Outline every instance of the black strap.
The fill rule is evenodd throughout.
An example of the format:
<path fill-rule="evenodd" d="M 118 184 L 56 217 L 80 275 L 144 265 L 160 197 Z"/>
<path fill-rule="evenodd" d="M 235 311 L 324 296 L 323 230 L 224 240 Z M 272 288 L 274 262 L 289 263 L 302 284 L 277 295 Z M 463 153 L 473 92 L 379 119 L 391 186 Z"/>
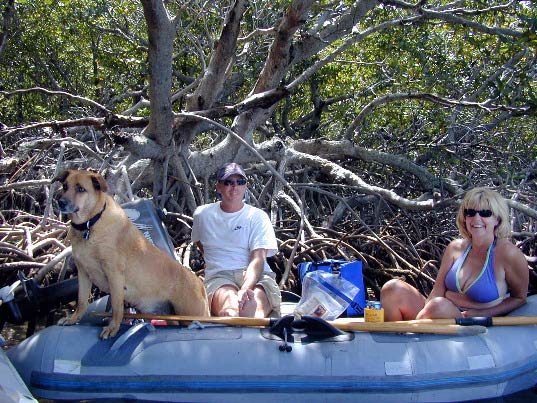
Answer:
<path fill-rule="evenodd" d="M 331 271 L 335 274 L 339 274 L 340 272 L 340 266 L 344 264 L 350 262 L 343 260 L 325 260 L 323 261 L 319 261 L 311 262 L 310 268 L 306 271 L 309 272 L 314 271 L 319 269 L 319 267 L 328 266 L 330 267 Z"/>
<path fill-rule="evenodd" d="M 493 325 L 493 319 L 490 317 L 461 317 L 459 318 L 455 318 L 455 323 L 458 325 L 464 326 L 477 325 L 484 326 L 488 327 Z"/>
<path fill-rule="evenodd" d="M 84 223 L 80 224 L 71 223 L 71 226 L 77 230 L 82 231 L 83 231 L 83 236 L 85 240 L 89 239 L 90 233 L 90 229 L 100 218 L 102 214 L 106 208 L 106 204 L 105 202 L 103 209 L 97 214 L 89 220 Z"/>

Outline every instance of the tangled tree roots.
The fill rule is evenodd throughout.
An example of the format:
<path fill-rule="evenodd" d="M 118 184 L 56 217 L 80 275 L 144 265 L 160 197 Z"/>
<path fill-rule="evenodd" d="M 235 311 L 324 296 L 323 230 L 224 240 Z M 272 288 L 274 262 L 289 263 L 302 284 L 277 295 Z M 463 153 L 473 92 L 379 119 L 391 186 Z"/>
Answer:
<path fill-rule="evenodd" d="M 457 234 L 452 231 L 436 235 L 427 230 L 427 235 L 416 241 L 409 238 L 407 233 L 408 223 L 396 225 L 394 220 L 390 225 L 379 229 L 377 233 L 373 233 L 367 228 L 346 232 L 323 228 L 315 228 L 316 237 L 299 241 L 298 249 L 290 265 L 289 260 L 297 240 L 284 231 L 277 231 L 280 251 L 268 261 L 275 272 L 281 288 L 300 294 L 300 286 L 297 270 L 298 263 L 336 258 L 347 260 L 362 260 L 364 279 L 369 298 L 378 298 L 381 286 L 388 280 L 395 277 L 402 278 L 426 294 L 432 286 L 445 245 Z M 66 236 L 69 224 L 19 211 L 3 211 L 4 221 L 0 227 L 0 280 L 4 286 L 13 283 L 17 278 L 17 272 L 21 271 L 28 277 L 33 277 L 44 285 L 59 281 L 74 273 L 70 263 L 70 250 Z M 184 264 L 191 267 L 198 275 L 203 276 L 203 260 L 189 242 L 190 217 L 172 214 L 166 219 L 166 224 L 176 245 L 180 245 L 177 249 L 178 255 Z M 536 244 L 536 236 L 528 236 L 521 244 L 526 253 L 534 253 Z M 414 221 L 412 225 L 419 226 L 420 222 Z"/>

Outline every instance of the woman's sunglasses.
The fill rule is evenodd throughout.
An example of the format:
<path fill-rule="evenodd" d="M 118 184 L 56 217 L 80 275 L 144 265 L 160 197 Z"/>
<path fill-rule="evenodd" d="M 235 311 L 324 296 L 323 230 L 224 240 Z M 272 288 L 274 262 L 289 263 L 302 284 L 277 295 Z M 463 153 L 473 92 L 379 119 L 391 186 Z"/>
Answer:
<path fill-rule="evenodd" d="M 234 185 L 241 186 L 245 185 L 247 181 L 246 179 L 242 179 L 232 180 L 227 179 L 219 182 L 222 183 L 226 186 Z"/>
<path fill-rule="evenodd" d="M 490 210 L 482 210 L 468 209 L 464 209 L 464 215 L 467 217 L 473 217 L 477 214 L 479 214 L 481 217 L 486 218 L 491 217 L 493 214 L 494 213 Z"/>

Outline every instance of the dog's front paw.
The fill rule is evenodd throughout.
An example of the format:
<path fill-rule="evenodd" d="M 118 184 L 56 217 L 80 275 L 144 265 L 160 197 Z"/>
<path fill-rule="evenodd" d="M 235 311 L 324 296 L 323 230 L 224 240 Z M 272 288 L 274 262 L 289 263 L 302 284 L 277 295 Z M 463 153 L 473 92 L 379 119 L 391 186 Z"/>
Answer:
<path fill-rule="evenodd" d="M 59 319 L 57 323 L 58 325 L 63 326 L 68 325 L 72 325 L 78 322 L 78 318 L 77 315 L 73 314 L 73 315 Z"/>
<path fill-rule="evenodd" d="M 100 335 L 101 339 L 105 340 L 109 338 L 110 337 L 114 337 L 118 332 L 121 324 L 111 321 L 110 324 L 104 327 Z"/>

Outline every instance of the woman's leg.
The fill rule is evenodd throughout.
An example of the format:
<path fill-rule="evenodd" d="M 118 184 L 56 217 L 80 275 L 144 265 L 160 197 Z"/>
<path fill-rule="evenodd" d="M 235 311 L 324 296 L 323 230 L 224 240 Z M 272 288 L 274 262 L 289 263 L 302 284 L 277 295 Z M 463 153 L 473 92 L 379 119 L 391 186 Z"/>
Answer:
<path fill-rule="evenodd" d="M 381 290 L 380 302 L 381 302 L 384 309 L 384 316 L 386 321 L 407 320 L 415 319 L 418 314 L 424 307 L 426 298 L 414 287 L 401 280 L 393 279 L 385 283 Z"/>
<path fill-rule="evenodd" d="M 419 319 L 430 319 L 453 318 L 462 317 L 461 312 L 458 307 L 445 297 L 437 297 L 428 301 L 424 308 L 419 313 L 416 318 Z"/>

